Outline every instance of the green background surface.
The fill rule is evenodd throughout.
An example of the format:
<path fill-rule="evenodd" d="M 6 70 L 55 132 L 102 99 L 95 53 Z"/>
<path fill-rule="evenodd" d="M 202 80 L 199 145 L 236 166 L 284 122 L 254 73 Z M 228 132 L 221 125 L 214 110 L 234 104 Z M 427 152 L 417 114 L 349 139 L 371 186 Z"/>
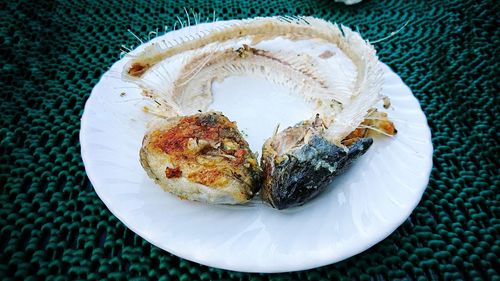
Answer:
<path fill-rule="evenodd" d="M 68 279 L 131 280 L 198 280 L 234 279 L 239 280 L 304 280 L 335 279 L 358 280 L 472 280 L 499 280 L 500 232 L 499 207 L 499 129 L 497 117 L 499 113 L 499 1 L 404 1 L 366 0 L 357 5 L 347 6 L 329 1 L 249 1 L 222 2 L 119 1 L 0 1 L 0 93 L 0 278 L 8 280 Z M 80 157 L 79 130 L 84 104 L 99 77 L 119 58 L 121 44 L 130 45 L 138 43 L 126 30 L 130 29 L 141 36 L 147 36 L 148 32 L 174 23 L 175 16 L 183 14 L 182 7 L 191 8 L 208 18 L 214 10 L 220 19 L 283 14 L 316 16 L 357 28 L 366 39 L 375 40 L 387 35 L 409 21 L 404 31 L 389 40 L 376 44 L 380 59 L 394 69 L 414 92 L 428 118 L 434 147 L 434 165 L 428 187 L 420 203 L 409 218 L 389 237 L 365 252 L 339 263 L 307 271 L 269 275 L 240 273 L 211 268 L 181 259 L 153 246 L 126 228 L 101 202 L 88 180 Z"/>

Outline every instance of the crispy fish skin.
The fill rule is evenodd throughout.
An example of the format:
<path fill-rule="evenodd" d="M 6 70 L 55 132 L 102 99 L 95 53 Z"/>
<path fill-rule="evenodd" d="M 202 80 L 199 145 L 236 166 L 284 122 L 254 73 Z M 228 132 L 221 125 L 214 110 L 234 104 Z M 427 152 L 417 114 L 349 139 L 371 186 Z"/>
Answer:
<path fill-rule="evenodd" d="M 174 194 L 183 199 L 219 204 L 236 204 L 243 203 L 251 199 L 259 191 L 261 184 L 261 170 L 257 163 L 255 155 L 251 153 L 248 144 L 237 129 L 236 124 L 220 113 L 210 112 L 181 117 L 156 120 L 144 137 L 140 153 L 140 160 L 141 164 L 149 176 L 165 190 Z"/>
<path fill-rule="evenodd" d="M 344 148 L 334 145 L 318 134 L 314 134 L 306 143 L 292 148 L 288 148 L 282 153 L 279 152 L 280 148 L 273 146 L 273 139 L 269 139 L 264 145 L 261 163 L 264 175 L 264 181 L 261 193 L 264 200 L 268 202 L 276 209 L 283 209 L 302 205 L 312 199 L 326 189 L 336 176 L 344 172 L 359 157 L 365 153 L 374 141 L 370 138 L 363 138 L 357 139 L 354 143 L 347 147 L 347 152 Z"/>

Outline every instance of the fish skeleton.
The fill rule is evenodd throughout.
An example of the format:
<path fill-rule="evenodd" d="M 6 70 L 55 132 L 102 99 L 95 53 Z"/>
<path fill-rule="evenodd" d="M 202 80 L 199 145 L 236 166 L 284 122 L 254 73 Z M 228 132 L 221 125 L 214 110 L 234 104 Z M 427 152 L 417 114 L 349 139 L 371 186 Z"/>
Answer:
<path fill-rule="evenodd" d="M 162 116 L 153 130 L 147 131 L 141 151 L 141 161 L 148 174 L 165 189 L 183 198 L 205 202 L 237 204 L 247 201 L 262 188 L 262 198 L 276 208 L 281 209 L 304 204 L 319 194 L 331 183 L 335 176 L 343 172 L 360 156 L 365 153 L 372 143 L 370 132 L 375 131 L 391 136 L 397 132 L 385 113 L 376 111 L 374 107 L 383 97 L 381 93 L 383 73 L 374 48 L 357 33 L 346 27 L 311 17 L 269 17 L 233 21 L 182 39 L 175 44 L 152 44 L 131 58 L 124 68 L 122 78 L 140 86 L 145 94 L 158 104 L 157 113 Z M 275 134 L 266 141 L 263 147 L 260 166 L 252 164 L 252 168 L 240 173 L 245 182 L 229 180 L 216 184 L 209 181 L 197 182 L 183 172 L 170 171 L 179 177 L 173 182 L 164 171 L 168 161 L 151 161 L 150 139 L 158 132 L 177 127 L 182 118 L 204 118 L 197 111 L 206 111 L 212 102 L 211 82 L 222 80 L 229 76 L 247 74 L 257 75 L 288 88 L 292 94 L 302 97 L 315 113 L 311 118 Z M 328 64 L 328 58 L 336 54 L 330 51 L 324 53 L 317 58 L 299 50 L 272 50 L 258 47 L 263 43 L 277 38 L 294 42 L 309 40 L 326 44 L 333 44 L 352 65 L 345 75 L 331 75 L 332 66 Z M 226 175 L 227 166 L 208 163 L 197 163 L 196 169 Z M 248 158 L 237 165 L 248 165 L 256 160 L 246 144 L 238 148 L 245 151 Z M 220 161 L 234 156 L 234 151 L 219 151 Z M 162 150 L 162 157 L 172 159 L 172 151 Z M 214 192 L 214 190 L 232 190 L 235 196 Z M 178 72 L 172 73 L 166 65 L 177 65 Z M 217 113 L 217 120 L 226 120 L 230 122 L 222 113 Z M 214 142 L 224 143 L 224 137 L 219 134 Z M 182 169 L 190 169 L 195 166 L 184 165 Z M 185 187 L 190 184 L 196 184 L 197 188 Z"/>

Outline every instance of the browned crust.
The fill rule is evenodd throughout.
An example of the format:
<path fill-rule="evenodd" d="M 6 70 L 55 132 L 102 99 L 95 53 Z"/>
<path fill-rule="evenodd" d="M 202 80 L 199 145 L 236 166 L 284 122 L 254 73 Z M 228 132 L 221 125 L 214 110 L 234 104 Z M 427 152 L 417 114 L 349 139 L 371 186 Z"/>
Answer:
<path fill-rule="evenodd" d="M 183 177 L 192 182 L 215 188 L 222 188 L 226 186 L 234 179 L 240 180 L 246 184 L 252 186 L 253 180 L 249 175 L 260 173 L 255 157 L 250 151 L 247 143 L 236 128 L 236 124 L 219 113 L 205 113 L 182 117 L 166 129 L 157 129 L 149 133 L 145 140 L 147 149 L 168 155 L 171 166 L 164 171 L 167 178 L 174 178 Z M 141 151 L 141 162 L 147 171 L 148 165 L 142 148 Z"/>

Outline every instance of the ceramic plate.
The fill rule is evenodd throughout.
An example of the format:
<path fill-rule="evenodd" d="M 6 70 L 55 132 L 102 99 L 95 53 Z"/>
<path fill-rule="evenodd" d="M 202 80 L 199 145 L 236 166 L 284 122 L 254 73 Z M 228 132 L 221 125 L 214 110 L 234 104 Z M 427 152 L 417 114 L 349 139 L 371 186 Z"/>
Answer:
<path fill-rule="evenodd" d="M 398 129 L 397 137 L 376 139 L 372 147 L 343 175 L 337 178 L 328 190 L 304 206 L 278 212 L 256 200 L 244 206 L 215 206 L 182 200 L 165 192 L 146 175 L 139 162 L 139 151 L 147 121 L 152 117 L 142 110 L 146 102 L 142 97 L 139 88 L 121 80 L 120 74 L 128 58 L 117 61 L 103 76 L 93 90 L 85 106 L 80 132 L 81 152 L 87 174 L 99 196 L 112 213 L 134 232 L 153 244 L 177 256 L 206 265 L 231 270 L 250 272 L 278 272 L 303 270 L 337 262 L 362 252 L 386 237 L 405 221 L 418 203 L 427 185 L 432 163 L 432 146 L 426 118 L 411 91 L 394 72 L 384 65 L 385 79 L 383 94 L 391 98 L 392 106 L 386 110 Z M 264 140 L 270 136 L 278 123 L 284 128 L 310 116 L 310 112 L 300 99 L 289 96 L 286 89 L 256 77 L 238 75 L 213 84 L 214 98 L 212 109 L 221 111 L 238 124 L 245 133 L 253 151 L 259 151 Z M 155 39 L 155 41 L 182 35 L 204 26 L 179 30 Z"/>

